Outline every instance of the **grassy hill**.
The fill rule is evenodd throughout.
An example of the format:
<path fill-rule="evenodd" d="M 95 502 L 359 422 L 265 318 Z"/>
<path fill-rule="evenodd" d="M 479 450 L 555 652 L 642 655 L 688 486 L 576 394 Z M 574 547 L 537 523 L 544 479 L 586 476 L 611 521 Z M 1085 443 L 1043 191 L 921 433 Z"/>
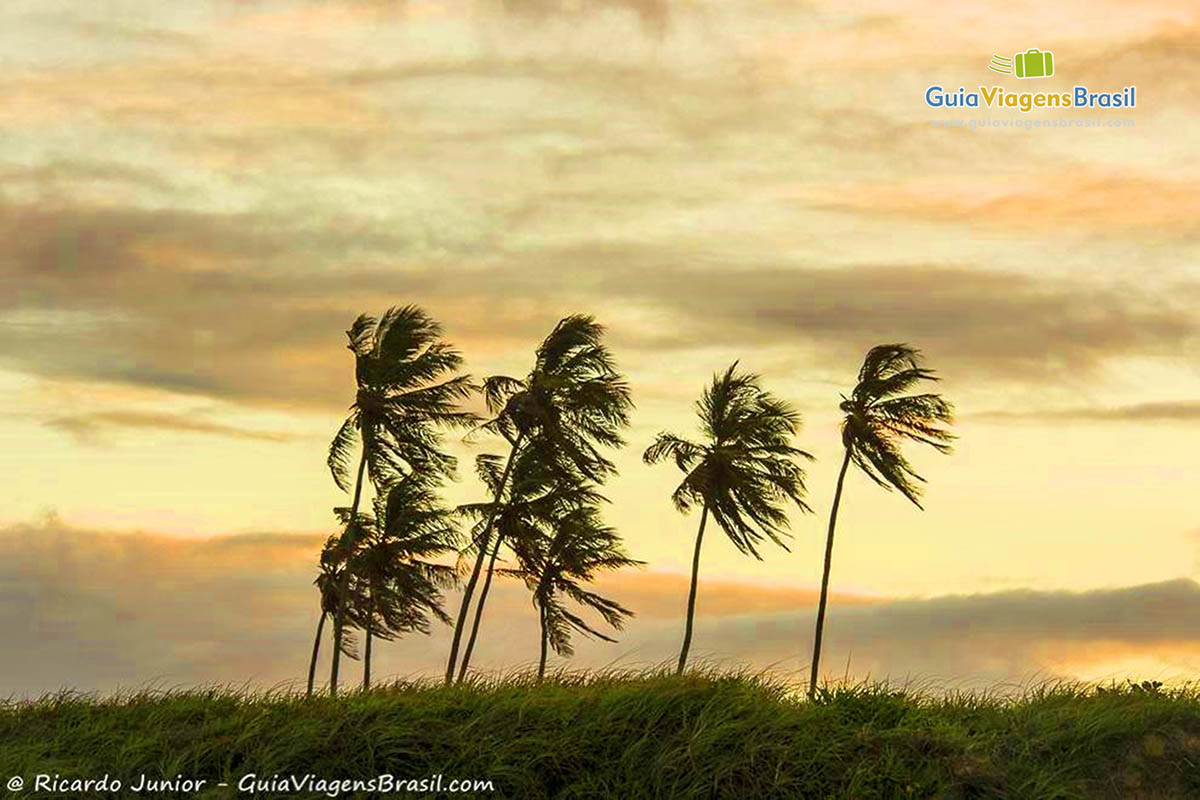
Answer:
<path fill-rule="evenodd" d="M 11 796 L 53 796 L 55 792 L 30 792 L 39 772 L 67 780 L 108 777 L 122 781 L 120 796 L 132 796 L 141 779 L 190 778 L 208 781 L 198 792 L 142 791 L 139 796 L 233 797 L 247 773 L 269 781 L 311 775 L 315 780 L 366 779 L 387 773 L 404 780 L 471 779 L 492 780 L 494 789 L 464 796 L 519 798 L 571 797 L 658 798 L 1200 798 L 1200 693 L 1143 687 L 1103 690 L 1069 687 L 1043 688 L 1016 699 L 969 696 L 938 698 L 869 686 L 834 690 L 815 703 L 803 702 L 785 687 L 744 676 L 708 674 L 677 678 L 662 675 L 563 677 L 539 685 L 524 678 L 452 688 L 409 684 L 310 700 L 288 694 L 241 694 L 225 690 L 137 694 L 107 699 L 62 695 L 0 707 L 0 781 L 21 775 L 27 787 Z M 94 796 L 95 787 L 60 784 L 58 796 Z M 341 796 L 367 796 L 362 787 L 316 784 Z M 306 796 L 270 784 L 257 796 Z M 396 796 L 448 796 L 420 791 Z"/>

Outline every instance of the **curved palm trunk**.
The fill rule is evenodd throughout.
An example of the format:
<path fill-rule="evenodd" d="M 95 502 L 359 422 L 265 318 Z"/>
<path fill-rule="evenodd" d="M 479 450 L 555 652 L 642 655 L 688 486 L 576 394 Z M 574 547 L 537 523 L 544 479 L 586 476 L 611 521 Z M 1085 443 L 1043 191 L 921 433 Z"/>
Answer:
<path fill-rule="evenodd" d="M 336 696 L 338 688 L 338 680 L 345 616 L 345 601 L 348 591 L 350 576 L 349 564 L 348 560 L 343 566 L 343 577 L 339 588 L 337 609 L 334 620 L 334 646 L 331 663 L 330 687 L 331 695 Z M 357 475 L 354 495 L 351 508 L 351 525 L 355 519 L 361 498 L 364 475 L 367 462 L 367 452 L 364 444 Z"/>
<path fill-rule="evenodd" d="M 369 690 L 371 683 L 371 667 L 372 639 L 374 604 L 373 590 L 369 591 L 366 628 L 365 633 L 364 665 L 363 680 L 363 690 Z"/>
<path fill-rule="evenodd" d="M 701 549 L 708 513 L 708 507 L 707 502 L 704 507 L 696 540 L 692 568 L 691 581 L 687 606 L 685 632 L 677 667 L 676 674 L 681 674 L 685 668 L 693 634 L 694 615 L 698 581 L 698 573 Z"/>
<path fill-rule="evenodd" d="M 483 585 L 480 592 L 472 625 L 471 632 L 464 650 L 457 680 L 460 682 L 464 679 L 469 667 L 469 663 L 480 626 L 483 611 L 493 578 L 495 565 L 502 542 L 502 536 L 498 534 L 494 545 L 492 549 Z"/>
<path fill-rule="evenodd" d="M 315 675 L 323 629 L 327 616 L 327 612 L 322 610 L 317 627 L 313 645 L 308 675 L 306 696 L 311 698 L 314 688 Z"/>
<path fill-rule="evenodd" d="M 546 614 L 544 606 L 539 608 L 539 617 L 541 637 L 540 650 L 540 658 L 537 678 L 540 682 L 544 677 L 548 652 L 548 634 L 546 620 Z"/>
<path fill-rule="evenodd" d="M 830 514 L 824 560 L 823 576 L 815 629 L 814 645 L 808 694 L 810 699 L 815 697 L 818 676 L 824 624 L 827 603 L 832 554 L 837 516 L 845 477 L 850 461 L 850 449 L 847 448 L 837 481 L 835 494 Z"/>
<path fill-rule="evenodd" d="M 445 684 L 450 684 L 454 678 L 463 629 L 465 625 L 472 596 L 480 575 L 490 542 L 491 529 L 498 511 L 503 492 L 511 473 L 517 452 L 524 436 L 520 434 L 512 446 L 494 501 L 492 510 L 482 534 L 479 549 L 472 573 L 465 588 L 453 636 L 445 677 Z"/>

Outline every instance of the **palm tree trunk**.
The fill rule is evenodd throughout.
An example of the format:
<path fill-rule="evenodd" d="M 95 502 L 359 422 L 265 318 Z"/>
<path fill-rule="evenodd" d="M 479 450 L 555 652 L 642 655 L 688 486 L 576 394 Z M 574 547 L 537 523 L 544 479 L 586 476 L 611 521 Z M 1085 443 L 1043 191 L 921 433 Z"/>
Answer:
<path fill-rule="evenodd" d="M 495 496 L 492 510 L 482 533 L 479 549 L 471 575 L 465 588 L 453 636 L 445 677 L 445 684 L 450 684 L 454 678 L 460 643 L 474 589 L 477 584 L 487 552 L 492 525 L 498 512 L 504 489 L 513 468 L 515 457 L 524 436 L 520 433 L 510 449 L 507 463 Z"/>
<path fill-rule="evenodd" d="M 374 601 L 373 591 L 369 589 L 365 636 L 364 657 L 363 690 L 369 690 L 371 683 L 372 628 L 373 624 Z"/>
<path fill-rule="evenodd" d="M 691 580 L 686 615 L 685 632 L 677 667 L 677 674 L 682 674 L 686 664 L 692 638 L 696 596 L 697 596 L 698 573 L 701 549 L 708 513 L 708 507 L 707 502 L 704 507 L 696 540 L 692 568 Z"/>
<path fill-rule="evenodd" d="M 851 449 L 847 448 L 837 481 L 835 494 L 830 514 L 824 560 L 823 576 L 815 629 L 814 645 L 808 694 L 810 699 L 815 697 L 818 676 L 825 616 L 827 604 L 832 554 L 837 516 L 845 478 L 850 461 Z"/>
<path fill-rule="evenodd" d="M 463 680 L 468 670 L 469 663 L 480 626 L 483 611 L 493 578 L 495 565 L 502 542 L 502 536 L 498 534 L 491 553 L 483 586 L 480 592 L 472 625 L 472 629 L 462 656 L 461 664 L 458 675 L 459 683 Z"/>
<path fill-rule="evenodd" d="M 327 616 L 327 612 L 322 610 L 317 627 L 313 645 L 308 676 L 306 697 L 311 697 L 313 693 L 316 667 L 318 659 L 321 639 L 323 629 Z"/>
<path fill-rule="evenodd" d="M 543 680 L 547 661 L 548 649 L 548 637 L 545 608 L 543 606 L 539 608 L 539 617 L 541 637 L 540 650 L 540 658 L 538 672 L 538 681 Z"/>
<path fill-rule="evenodd" d="M 343 577 L 340 583 L 337 600 L 338 604 L 334 621 L 334 646 L 331 664 L 330 687 L 331 695 L 336 696 L 338 688 L 338 680 L 345 616 L 345 609 L 350 579 L 349 559 L 343 566 Z M 361 499 L 364 476 L 367 462 L 367 452 L 364 444 L 357 474 L 355 490 L 350 513 L 351 524 L 353 525 Z"/>

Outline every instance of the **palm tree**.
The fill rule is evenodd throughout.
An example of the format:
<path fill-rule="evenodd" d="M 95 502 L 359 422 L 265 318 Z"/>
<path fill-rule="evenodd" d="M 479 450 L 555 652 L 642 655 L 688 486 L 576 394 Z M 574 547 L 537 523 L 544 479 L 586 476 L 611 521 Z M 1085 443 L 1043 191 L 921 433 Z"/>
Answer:
<path fill-rule="evenodd" d="M 549 647 L 566 658 L 574 654 L 570 636 L 572 630 L 610 642 L 616 641 L 597 630 L 568 608 L 566 601 L 571 600 L 598 613 L 605 623 L 617 630 L 622 629 L 626 618 L 633 616 L 633 612 L 616 602 L 584 588 L 599 572 L 644 564 L 628 557 L 615 530 L 603 524 L 593 502 L 579 503 L 558 517 L 550 536 L 526 537 L 518 541 L 515 547 L 527 585 L 531 589 L 534 604 L 538 611 L 541 639 L 538 678 L 544 678 Z"/>
<path fill-rule="evenodd" d="M 327 462 L 336 483 L 344 491 L 354 491 L 347 518 L 357 519 L 366 475 L 380 494 L 393 482 L 414 471 L 431 481 L 454 476 L 455 459 L 442 451 L 438 428 L 472 427 L 479 418 L 457 406 L 474 391 L 468 375 L 454 375 L 463 361 L 457 350 L 441 340 L 442 327 L 418 306 L 391 307 L 380 319 L 360 314 L 346 335 L 355 360 L 356 397 L 349 414 L 330 444 Z M 334 641 L 340 642 L 345 625 L 346 603 L 341 602 L 334 616 Z M 335 646 L 331 665 L 330 692 L 337 694 L 340 648 Z M 351 573 L 345 572 L 337 596 L 346 598 Z M 351 479 L 355 457 L 355 444 L 361 439 L 355 478 Z"/>
<path fill-rule="evenodd" d="M 334 535 L 328 538 L 323 548 L 319 563 L 320 572 L 314 583 L 318 587 L 321 611 L 315 635 L 308 674 L 306 696 L 311 697 L 313 693 L 316 669 L 324 626 L 327 618 L 337 611 L 336 590 L 340 580 L 340 573 L 344 566 L 344 561 L 340 556 L 340 536 Z"/>
<path fill-rule="evenodd" d="M 553 451 L 544 447 L 540 437 L 534 437 L 515 455 L 506 488 L 501 485 L 502 476 L 499 457 L 489 454 L 477 456 L 477 472 L 494 499 L 488 502 L 462 505 L 458 510 L 460 515 L 477 520 L 471 531 L 471 544 L 464 553 L 477 553 L 486 530 L 496 531 L 472 626 L 458 675 L 460 681 L 465 678 L 480 626 L 482 611 L 489 593 L 502 543 L 518 551 L 523 543 L 550 536 L 557 518 L 565 509 L 600 502 L 604 499 L 570 467 L 557 462 Z"/>
<path fill-rule="evenodd" d="M 700 555 L 707 519 L 710 514 L 739 551 L 762 560 L 757 548 L 765 537 L 787 550 L 782 540 L 789 522 L 783 505 L 790 500 L 803 511 L 810 511 L 804 500 L 804 471 L 799 462 L 813 457 L 789 444 L 799 428 L 800 416 L 791 406 L 762 389 L 757 374 L 737 372 L 737 361 L 721 375 L 716 375 L 696 405 L 705 442 L 695 443 L 669 433 L 660 433 L 644 455 L 644 461 L 651 465 L 669 457 L 686 476 L 671 496 L 676 508 L 683 514 L 699 504 L 702 510 L 694 551 L 684 636 L 676 673 L 684 671 L 692 639 Z"/>
<path fill-rule="evenodd" d="M 809 698 L 815 696 L 818 675 L 836 521 L 847 469 L 852 462 L 877 484 L 888 490 L 896 489 L 919 508 L 922 477 L 916 473 L 901 451 L 901 446 L 906 440 L 928 445 L 942 453 L 949 453 L 954 436 L 940 425 L 953 423 L 953 406 L 936 393 L 904 394 L 920 382 L 938 380 L 933 370 L 921 366 L 922 354 L 904 343 L 878 345 L 868 351 L 858 375 L 857 383 L 848 399 L 843 395 L 839 408 L 843 413 L 841 432 L 845 455 L 839 472 L 829 520 L 821 590 L 816 622 L 809 688 Z"/>
<path fill-rule="evenodd" d="M 376 498 L 374 522 L 353 563 L 354 572 L 364 584 L 365 606 L 362 615 L 365 635 L 363 689 L 370 689 L 372 644 L 374 638 L 392 639 L 409 632 L 430 633 L 430 616 L 449 625 L 450 620 L 442 608 L 442 591 L 455 585 L 458 572 L 452 567 L 430 561 L 455 550 L 457 532 L 448 511 L 440 505 L 433 486 L 414 473 L 390 486 L 385 498 Z"/>
<path fill-rule="evenodd" d="M 509 445 L 509 454 L 494 497 L 496 503 L 476 543 L 476 559 L 465 587 L 450 650 L 445 678 L 449 684 L 453 679 L 470 604 L 487 556 L 496 551 L 491 538 L 494 519 L 520 450 L 535 439 L 555 453 L 554 460 L 598 484 L 615 468 L 597 448 L 622 446 L 621 430 L 628 425 L 628 415 L 632 406 L 627 385 L 618 373 L 603 340 L 604 328 L 590 316 L 574 315 L 562 319 L 536 350 L 533 369 L 522 379 L 496 375 L 485 380 L 482 389 L 489 413 L 494 416 L 478 429 L 500 435 Z M 477 632 L 485 597 L 480 596 L 473 629 Z M 463 652 L 462 675 L 469 664 L 470 652 Z"/>

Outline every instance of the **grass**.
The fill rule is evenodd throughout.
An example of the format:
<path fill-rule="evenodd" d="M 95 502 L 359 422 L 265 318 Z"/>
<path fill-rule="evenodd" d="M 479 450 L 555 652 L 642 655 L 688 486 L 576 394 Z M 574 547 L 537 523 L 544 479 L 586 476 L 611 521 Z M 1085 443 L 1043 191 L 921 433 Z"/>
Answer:
<path fill-rule="evenodd" d="M 494 780 L 495 791 L 474 796 L 533 798 L 1014 798 L 1045 800 L 1076 798 L 1200 798 L 1200 691 L 1144 685 L 1105 689 L 1060 685 L 1035 689 L 1018 698 L 964 694 L 940 698 L 873 684 L 827 690 L 817 702 L 806 702 L 787 686 L 746 675 L 698 674 L 679 678 L 662 674 L 561 675 L 542 684 L 520 677 L 448 688 L 425 684 L 405 684 L 311 700 L 286 692 L 248 694 L 224 689 L 137 693 L 103 699 L 66 693 L 0 706 L 0 780 L 46 774 L 72 778 L 111 776 L 130 788 L 139 776 L 204 778 L 210 783 L 197 793 L 166 793 L 161 796 L 230 797 L 245 774 L 361 779 L 387 773 L 406 779 L 433 776 Z M 267 790 L 257 796 L 302 796 L 298 793 Z"/>

